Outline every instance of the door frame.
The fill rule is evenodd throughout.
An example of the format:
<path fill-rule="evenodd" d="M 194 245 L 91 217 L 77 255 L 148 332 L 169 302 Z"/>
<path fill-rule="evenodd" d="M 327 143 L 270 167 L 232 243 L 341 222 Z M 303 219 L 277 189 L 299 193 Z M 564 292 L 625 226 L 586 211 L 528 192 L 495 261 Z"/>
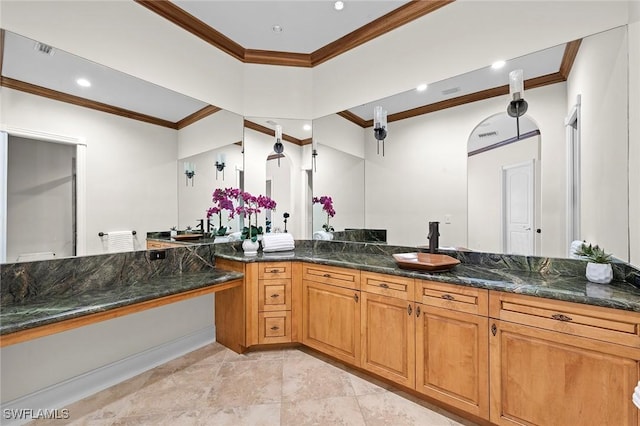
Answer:
<path fill-rule="evenodd" d="M 581 170 L 581 155 L 580 151 L 581 139 L 581 132 L 580 128 L 581 120 L 581 95 L 577 95 L 576 103 L 571 109 L 564 122 L 566 131 L 567 171 L 566 177 L 567 181 L 566 186 L 566 245 L 567 253 L 571 258 L 571 243 L 575 240 L 580 239 L 581 229 L 581 182 L 580 178 Z"/>
<path fill-rule="evenodd" d="M 83 137 L 72 136 L 43 132 L 29 129 L 0 125 L 0 132 L 3 132 L 3 136 L 0 140 L 0 160 L 4 172 L 0 174 L 0 212 L 2 213 L 0 221 L 0 263 L 6 262 L 6 247 L 7 241 L 6 237 L 7 223 L 7 188 L 8 150 L 8 136 L 12 136 L 61 144 L 76 146 L 76 256 L 86 255 L 86 174 L 87 170 L 86 155 L 86 143 Z"/>
<path fill-rule="evenodd" d="M 507 253 L 507 216 L 506 211 L 507 207 L 506 198 L 506 172 L 511 169 L 527 166 L 531 169 L 530 195 L 532 200 L 530 208 L 530 216 L 532 219 L 531 227 L 529 231 L 531 235 L 532 248 L 530 256 L 536 255 L 536 240 L 535 236 L 536 220 L 536 159 L 531 159 L 526 161 L 501 167 L 501 184 L 502 188 L 501 205 L 501 221 L 502 245 L 503 253 Z"/>

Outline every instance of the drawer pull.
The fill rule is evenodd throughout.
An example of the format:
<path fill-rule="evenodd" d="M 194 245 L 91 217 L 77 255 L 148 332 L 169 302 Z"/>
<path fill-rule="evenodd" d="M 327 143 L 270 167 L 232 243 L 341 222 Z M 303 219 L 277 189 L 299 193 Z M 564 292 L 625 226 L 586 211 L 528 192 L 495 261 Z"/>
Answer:
<path fill-rule="evenodd" d="M 329 278 L 332 276 L 328 273 L 326 273 L 321 276 L 328 278 Z"/>
<path fill-rule="evenodd" d="M 497 327 L 495 323 L 493 324 L 492 324 L 491 328 L 491 332 L 493 336 L 496 336 L 497 332 Z"/>
<path fill-rule="evenodd" d="M 356 303 L 359 301 L 359 297 L 357 293 L 355 294 L 354 295 L 354 299 Z"/>
<path fill-rule="evenodd" d="M 416 309 L 416 315 L 419 319 L 421 312 L 420 306 L 417 306 Z"/>
<path fill-rule="evenodd" d="M 389 285 L 385 283 L 381 283 L 380 282 L 379 287 L 387 289 L 389 288 Z"/>
<path fill-rule="evenodd" d="M 279 330 L 279 327 L 278 326 L 274 326 L 270 328 L 273 332 L 274 331 Z"/>
<path fill-rule="evenodd" d="M 454 300 L 456 299 L 452 296 L 448 294 L 445 294 L 441 296 L 442 299 L 449 300 Z"/>
<path fill-rule="evenodd" d="M 269 297 L 274 298 L 280 297 L 279 296 L 279 294 L 273 294 Z"/>
<path fill-rule="evenodd" d="M 280 271 L 277 269 L 273 269 L 269 271 L 272 273 L 277 273 Z"/>
<path fill-rule="evenodd" d="M 565 322 L 572 321 L 572 318 L 564 315 L 562 314 L 555 314 L 551 316 L 552 319 Z"/>
<path fill-rule="evenodd" d="M 412 308 L 410 304 L 409 304 L 407 308 L 407 312 L 410 317 L 412 313 Z"/>

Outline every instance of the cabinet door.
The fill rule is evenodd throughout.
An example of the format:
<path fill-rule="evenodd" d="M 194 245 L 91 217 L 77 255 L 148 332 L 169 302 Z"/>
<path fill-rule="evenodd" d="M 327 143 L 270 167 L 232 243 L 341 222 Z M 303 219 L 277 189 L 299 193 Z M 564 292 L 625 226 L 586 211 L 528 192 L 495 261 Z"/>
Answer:
<path fill-rule="evenodd" d="M 500 425 L 528 425 L 561 426 L 578 424 L 582 426 L 595 425 L 638 426 L 638 409 L 633 405 L 631 397 L 639 378 L 638 365 L 640 350 L 623 346 L 507 322 L 492 320 L 490 342 L 491 404 L 491 422 Z"/>
<path fill-rule="evenodd" d="M 489 416 L 488 359 L 488 318 L 467 313 L 434 307 L 416 304 L 417 313 L 416 336 L 416 390 L 424 394 L 487 420 Z"/>
<path fill-rule="evenodd" d="M 405 386 L 413 388 L 415 383 L 415 330 L 414 303 L 401 299 L 362 292 L 361 323 L 362 367 L 372 372 Z"/>
<path fill-rule="evenodd" d="M 291 342 L 291 311 L 281 311 L 279 312 L 261 312 L 259 315 L 259 344 L 286 343 Z"/>
<path fill-rule="evenodd" d="M 310 281 L 303 280 L 303 344 L 316 349 L 356 366 L 360 366 L 360 292 L 358 291 Z"/>

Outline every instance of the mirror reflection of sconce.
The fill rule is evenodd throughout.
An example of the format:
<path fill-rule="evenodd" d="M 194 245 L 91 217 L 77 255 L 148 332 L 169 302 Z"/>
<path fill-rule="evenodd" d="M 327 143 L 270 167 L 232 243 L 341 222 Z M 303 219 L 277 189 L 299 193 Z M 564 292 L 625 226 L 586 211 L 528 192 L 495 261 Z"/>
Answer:
<path fill-rule="evenodd" d="M 196 163 L 184 162 L 184 172 L 186 176 L 186 186 L 188 186 L 189 181 L 191 181 L 192 187 L 195 179 L 193 179 L 196 173 Z"/>
<path fill-rule="evenodd" d="M 218 172 L 222 172 L 222 178 L 224 181 L 224 179 L 225 160 L 224 155 L 220 154 L 219 153 L 217 160 L 215 164 L 216 170 L 216 180 L 218 180 Z"/>
<path fill-rule="evenodd" d="M 387 111 L 380 106 L 376 106 L 374 109 L 374 135 L 376 140 L 378 144 L 377 149 L 377 153 L 380 154 L 380 143 L 382 140 L 382 154 L 384 157 L 384 141 L 387 135 Z"/>
<path fill-rule="evenodd" d="M 509 87 L 511 100 L 506 111 L 510 117 L 516 118 L 517 132 L 517 139 L 520 139 L 519 118 L 525 114 L 528 108 L 528 103 L 523 99 L 524 85 L 523 72 L 523 69 L 514 70 L 509 73 Z"/>
<path fill-rule="evenodd" d="M 275 153 L 279 155 L 277 157 L 278 159 L 278 167 L 280 167 L 280 157 L 284 150 L 284 146 L 282 143 L 282 126 L 280 125 L 276 125 L 275 130 L 275 139 L 276 141 L 273 148 Z"/>
<path fill-rule="evenodd" d="M 283 214 L 284 222 L 284 233 L 287 233 L 287 222 L 290 215 L 290 214 L 286 212 Z"/>
<path fill-rule="evenodd" d="M 317 149 L 317 141 L 314 139 L 312 139 L 312 164 L 314 172 L 316 172 L 317 171 L 316 166 L 316 158 L 318 154 Z"/>

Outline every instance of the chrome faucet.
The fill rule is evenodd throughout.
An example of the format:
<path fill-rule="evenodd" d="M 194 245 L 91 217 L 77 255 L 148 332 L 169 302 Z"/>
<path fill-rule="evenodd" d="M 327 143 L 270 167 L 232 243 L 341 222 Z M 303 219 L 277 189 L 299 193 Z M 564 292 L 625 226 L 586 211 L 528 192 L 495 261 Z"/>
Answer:
<path fill-rule="evenodd" d="M 429 249 L 430 253 L 437 253 L 439 245 L 439 222 L 429 222 L 429 232 L 428 236 L 429 244 Z"/>

